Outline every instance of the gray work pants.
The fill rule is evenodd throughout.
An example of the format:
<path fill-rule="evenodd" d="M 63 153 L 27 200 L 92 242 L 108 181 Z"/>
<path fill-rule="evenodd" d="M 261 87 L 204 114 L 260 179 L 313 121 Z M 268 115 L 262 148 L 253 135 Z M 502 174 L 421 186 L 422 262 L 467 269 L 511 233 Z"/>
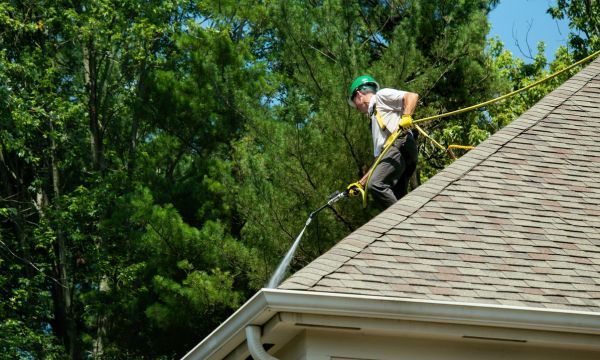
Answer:
<path fill-rule="evenodd" d="M 409 181 L 416 168 L 418 157 L 418 153 L 416 139 L 410 131 L 405 135 L 399 136 L 394 143 L 385 156 L 377 166 L 372 175 L 368 185 L 368 189 L 375 201 L 377 207 L 383 210 L 389 207 L 402 197 L 407 194 Z"/>

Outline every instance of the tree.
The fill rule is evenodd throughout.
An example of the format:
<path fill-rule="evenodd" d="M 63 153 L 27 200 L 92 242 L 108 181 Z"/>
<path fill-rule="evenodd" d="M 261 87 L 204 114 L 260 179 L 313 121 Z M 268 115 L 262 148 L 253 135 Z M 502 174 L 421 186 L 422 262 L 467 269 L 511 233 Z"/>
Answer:
<path fill-rule="evenodd" d="M 558 19 L 568 18 L 571 31 L 569 38 L 569 44 L 573 49 L 576 61 L 599 49 L 600 49 L 600 2 L 592 0 L 558 0 L 555 6 L 549 7 L 548 12 L 553 18 Z"/>
<path fill-rule="evenodd" d="M 559 47 L 555 54 L 555 59 L 549 62 L 544 55 L 544 42 L 539 42 L 533 63 L 527 64 L 515 57 L 508 51 L 504 49 L 502 43 L 495 39 L 491 40 L 490 53 L 494 68 L 498 69 L 500 75 L 504 82 L 506 91 L 516 90 L 548 76 L 567 67 L 576 61 L 600 49 L 600 33 L 599 29 L 600 19 L 598 15 L 598 2 L 583 0 L 559 0 L 556 5 L 548 9 L 548 14 L 557 19 L 568 18 L 571 31 L 569 43 L 570 49 L 566 46 Z M 529 90 L 489 108 L 490 121 L 488 131 L 493 133 L 516 118 L 578 71 L 581 68 L 575 68 Z"/>
<path fill-rule="evenodd" d="M 220 183 L 230 171 L 228 144 L 243 124 L 238 115 L 244 107 L 191 94 L 199 88 L 206 92 L 223 90 L 222 97 L 251 106 L 259 101 L 247 101 L 251 81 L 244 90 L 236 84 L 254 73 L 245 56 L 245 45 L 217 12 L 211 13 L 200 4 L 184 1 L 105 1 L 86 2 L 6 2 L 0 5 L 2 54 L 0 65 L 2 118 L 0 130 L 1 230 L 3 251 L 11 260 L 0 262 L 2 284 L 16 303 L 3 309 L 2 351 L 15 357 L 25 353 L 37 358 L 65 354 L 71 359 L 126 354 L 157 357 L 181 355 L 213 322 L 177 324 L 181 311 L 178 288 L 190 294 L 191 312 L 215 314 L 215 321 L 236 306 L 249 287 L 244 279 L 251 270 L 250 252 L 235 242 L 229 233 L 240 226 L 230 203 L 231 199 Z M 166 337 L 174 327 L 190 335 L 171 342 L 152 340 Z M 159 235 L 172 231 L 177 253 L 170 253 Z M 215 25 L 202 28 L 192 25 L 200 16 L 210 17 Z M 134 208 L 128 199 L 138 204 L 145 220 L 123 211 Z M 209 301 L 194 291 L 213 284 Z M 132 334 L 132 342 L 116 336 Z M 125 321 L 123 314 L 131 315 L 137 321 Z M 183 223 L 180 211 L 194 227 Z M 17 331 L 28 336 L 22 339 L 16 338 Z M 212 51 L 214 58 L 202 59 Z M 140 275 L 144 282 L 129 277 Z M 133 291 L 132 284 L 142 287 Z"/>
<path fill-rule="evenodd" d="M 543 42 L 538 43 L 537 53 L 532 63 L 526 64 L 523 60 L 514 57 L 509 51 L 504 49 L 502 43 L 492 38 L 490 46 L 490 53 L 494 66 L 499 72 L 505 82 L 506 92 L 517 90 L 566 68 L 575 61 L 573 54 L 568 52 L 566 47 L 561 47 L 557 50 L 555 59 L 549 64 L 544 54 L 544 46 Z M 487 129 L 491 134 L 500 129 L 522 114 L 549 93 L 577 72 L 580 69 L 573 69 L 522 93 L 491 106 L 486 110 L 489 117 L 487 124 Z"/>

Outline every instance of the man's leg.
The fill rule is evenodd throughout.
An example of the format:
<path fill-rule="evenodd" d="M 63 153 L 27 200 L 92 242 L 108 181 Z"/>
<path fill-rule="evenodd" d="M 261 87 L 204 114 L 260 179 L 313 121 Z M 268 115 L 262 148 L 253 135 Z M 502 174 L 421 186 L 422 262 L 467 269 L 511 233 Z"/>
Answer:
<path fill-rule="evenodd" d="M 393 189 L 395 197 L 399 200 L 407 194 L 409 182 L 416 168 L 418 160 L 418 150 L 416 141 L 412 135 L 413 134 L 408 134 L 403 144 L 400 145 L 400 151 L 406 164 L 405 168 L 398 181 L 396 185 Z"/>
<path fill-rule="evenodd" d="M 397 183 L 400 176 L 404 171 L 406 166 L 406 163 L 400 151 L 396 145 L 391 147 L 386 155 L 374 170 L 368 185 L 368 189 L 375 201 L 377 207 L 383 210 L 387 208 L 396 202 L 397 198 L 394 193 L 393 189 Z"/>

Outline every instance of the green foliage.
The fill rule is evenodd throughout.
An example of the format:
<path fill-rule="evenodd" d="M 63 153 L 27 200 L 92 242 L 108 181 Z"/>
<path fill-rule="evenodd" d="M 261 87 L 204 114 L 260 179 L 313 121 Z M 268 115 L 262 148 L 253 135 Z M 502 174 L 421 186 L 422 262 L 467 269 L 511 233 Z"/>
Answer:
<path fill-rule="evenodd" d="M 3 354 L 3 358 L 10 359 L 36 358 L 55 359 L 63 359 L 64 350 L 49 330 L 51 314 L 52 300 L 50 292 L 46 289 L 45 283 L 46 279 L 40 274 L 34 274 L 30 272 L 30 276 L 26 277 L 19 275 L 27 272 L 26 265 L 15 261 L 17 255 L 12 252 L 6 243 L 7 239 L 0 237 L 0 266 L 3 270 L 0 274 L 0 292 L 3 300 L 0 304 L 0 348 Z"/>
<path fill-rule="evenodd" d="M 136 346 L 146 346 L 149 353 L 157 355 L 163 353 L 177 354 L 196 340 L 198 333 L 206 333 L 217 325 L 220 319 L 238 306 L 246 296 L 244 276 L 247 270 L 252 268 L 253 254 L 227 233 L 219 221 L 207 221 L 200 229 L 187 225 L 172 205 L 156 205 L 149 190 L 142 187 L 131 193 L 120 197 L 110 219 L 101 225 L 102 230 L 110 233 L 115 229 L 131 228 L 127 234 L 112 234 L 113 239 L 121 237 L 121 247 L 130 249 L 115 248 L 110 267 L 111 289 L 108 294 L 96 293 L 97 300 L 100 304 L 103 296 L 115 299 L 108 313 L 118 331 L 109 338 L 120 346 L 114 347 L 115 355 L 125 347 L 135 352 Z"/>
<path fill-rule="evenodd" d="M 569 35 L 569 45 L 573 48 L 577 61 L 590 53 L 600 49 L 600 4 L 598 1 L 582 0 L 558 0 L 555 6 L 549 8 L 548 12 L 553 18 L 560 19 L 568 18 L 571 31 Z"/>
<path fill-rule="evenodd" d="M 562 70 L 574 62 L 573 54 L 567 52 L 566 47 L 560 47 L 557 51 L 555 60 L 548 67 L 547 60 L 544 55 L 544 44 L 540 42 L 537 53 L 532 63 L 526 64 L 520 59 L 515 57 L 508 51 L 503 49 L 503 45 L 497 40 L 491 39 L 490 49 L 493 65 L 504 79 L 507 85 L 506 92 L 517 90 L 546 77 L 555 72 Z M 490 118 L 487 129 L 492 133 L 509 123 L 532 106 L 538 101 L 579 70 L 575 69 L 562 74 L 529 90 L 490 107 L 488 111 Z"/>
<path fill-rule="evenodd" d="M 51 359 L 65 359 L 64 354 L 64 350 L 56 343 L 56 339 L 50 334 L 36 331 L 22 322 L 13 319 L 9 319 L 0 323 L 0 330 L 3 334 L 0 338 L 0 349 L 3 349 L 3 359 L 34 359 L 38 358 Z"/>
<path fill-rule="evenodd" d="M 255 255 L 230 234 L 239 233 L 240 223 L 233 206 L 233 196 L 223 184 L 231 178 L 230 142 L 243 127 L 247 114 L 260 102 L 251 95 L 260 79 L 259 65 L 252 67 L 247 40 L 237 38 L 227 29 L 235 25 L 217 13 L 201 13 L 198 4 L 185 1 L 103 1 L 72 3 L 66 2 L 10 2 L 1 4 L 0 99 L 0 163 L 3 254 L 15 254 L 0 262 L 1 271 L 11 269 L 10 275 L 1 279 L 19 306 L 3 312 L 2 350 L 9 354 L 31 354 L 35 359 L 62 353 L 71 358 L 125 355 L 152 357 L 181 355 L 251 293 L 248 285 Z M 197 314 L 200 320 L 209 314 L 212 320 L 177 323 L 186 308 L 189 314 Z M 225 19 L 217 28 L 194 25 L 199 18 Z M 210 296 L 201 298 L 195 291 L 204 287 Z M 9 334 L 25 334 L 22 340 Z M 26 286 L 23 280 L 38 279 Z"/>

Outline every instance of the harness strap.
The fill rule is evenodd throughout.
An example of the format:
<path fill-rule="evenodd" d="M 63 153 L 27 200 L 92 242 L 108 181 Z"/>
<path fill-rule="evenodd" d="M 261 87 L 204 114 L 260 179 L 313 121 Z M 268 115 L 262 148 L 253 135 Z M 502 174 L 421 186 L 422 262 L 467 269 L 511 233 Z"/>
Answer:
<path fill-rule="evenodd" d="M 379 113 L 375 107 L 375 116 L 379 126 L 381 130 L 384 130 L 385 128 L 385 124 L 380 114 Z"/>
<path fill-rule="evenodd" d="M 398 134 L 401 130 L 400 128 L 395 131 L 390 133 L 385 142 L 383 148 L 385 148 L 394 141 L 397 137 L 397 132 Z M 375 107 L 374 115 L 381 130 L 383 131 L 387 130 L 384 122 L 383 119 L 379 113 Z"/>

